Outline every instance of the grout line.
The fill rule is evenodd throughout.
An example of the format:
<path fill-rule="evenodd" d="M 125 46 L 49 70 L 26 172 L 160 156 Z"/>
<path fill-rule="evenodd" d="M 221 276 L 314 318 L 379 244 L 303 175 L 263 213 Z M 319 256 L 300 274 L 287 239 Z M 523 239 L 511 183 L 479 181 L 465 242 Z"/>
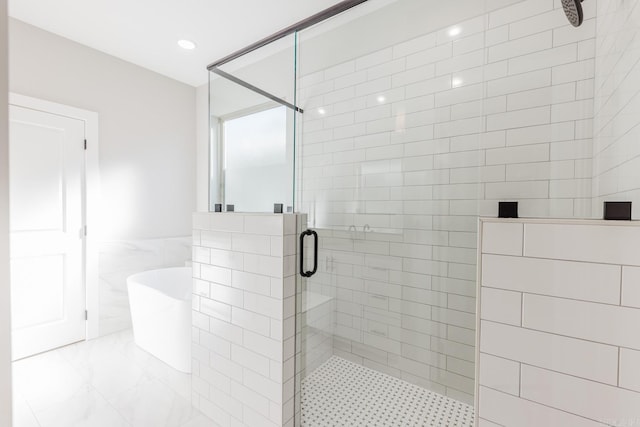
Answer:
<path fill-rule="evenodd" d="M 518 363 L 518 377 L 519 381 L 518 394 L 519 397 L 522 397 L 523 386 L 522 375 L 522 363 Z"/>
<path fill-rule="evenodd" d="M 620 386 L 620 377 L 621 359 L 621 351 L 622 351 L 621 347 L 618 347 L 618 353 L 617 368 L 617 372 L 616 383 L 619 388 Z"/>
<path fill-rule="evenodd" d="M 623 283 L 624 267 L 622 264 L 620 267 L 620 291 L 619 289 L 620 297 L 619 304 L 622 308 L 623 298 Z"/>

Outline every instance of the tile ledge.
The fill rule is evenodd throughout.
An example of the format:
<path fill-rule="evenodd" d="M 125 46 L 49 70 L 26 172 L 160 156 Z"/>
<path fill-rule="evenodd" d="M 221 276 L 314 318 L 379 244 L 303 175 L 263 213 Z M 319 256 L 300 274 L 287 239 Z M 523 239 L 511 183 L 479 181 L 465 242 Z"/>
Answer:
<path fill-rule="evenodd" d="M 635 227 L 640 227 L 640 220 L 625 221 L 621 221 L 597 219 L 573 219 L 551 218 L 506 218 L 484 217 L 479 217 L 479 223 L 510 223 L 533 224 L 553 224 L 576 225 L 586 225 Z"/>
<path fill-rule="evenodd" d="M 266 216 L 270 217 L 275 216 L 285 216 L 289 215 L 290 216 L 295 215 L 300 213 L 293 213 L 289 212 L 285 213 L 258 212 L 242 212 L 238 211 L 232 212 L 221 212 L 201 211 L 193 212 L 193 215 L 217 215 L 215 216 L 223 215 L 234 216 L 232 215 L 253 216 Z"/>

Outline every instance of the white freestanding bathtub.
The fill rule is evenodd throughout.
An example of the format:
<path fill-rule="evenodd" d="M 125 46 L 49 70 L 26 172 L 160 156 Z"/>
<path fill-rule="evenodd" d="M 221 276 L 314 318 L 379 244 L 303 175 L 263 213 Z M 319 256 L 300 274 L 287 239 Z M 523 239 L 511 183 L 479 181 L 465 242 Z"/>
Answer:
<path fill-rule="evenodd" d="M 191 373 L 191 308 L 192 286 L 192 271 L 190 267 L 178 267 L 152 270 L 132 275 L 127 278 L 127 283 L 133 327 L 134 339 L 137 345 L 169 365 L 182 372 Z"/>

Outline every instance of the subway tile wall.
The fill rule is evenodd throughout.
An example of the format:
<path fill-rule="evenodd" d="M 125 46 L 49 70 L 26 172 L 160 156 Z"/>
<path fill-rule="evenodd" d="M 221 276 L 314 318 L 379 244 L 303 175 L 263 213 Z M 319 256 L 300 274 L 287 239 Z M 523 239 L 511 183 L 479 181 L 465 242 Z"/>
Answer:
<path fill-rule="evenodd" d="M 640 228 L 637 224 L 609 223 L 603 221 L 513 220 L 482 220 L 482 240 L 479 324 L 479 403 L 476 410 L 480 425 L 559 426 L 630 426 L 639 424 L 640 390 L 638 379 L 640 375 L 640 336 L 638 332 L 640 313 L 638 302 L 640 251 Z"/>
<path fill-rule="evenodd" d="M 637 113 L 640 100 L 640 87 L 638 83 L 640 74 L 640 47 L 636 39 L 640 31 L 640 7 L 638 1 L 609 0 L 598 2 L 597 45 L 595 87 L 594 156 L 594 212 L 598 214 L 602 212 L 602 200 L 625 200 L 640 204 L 640 154 L 638 140 L 640 133 L 640 117 Z M 640 219 L 640 213 L 637 208 L 632 218 Z"/>
<path fill-rule="evenodd" d="M 295 304 L 297 232 L 305 218 L 299 215 L 220 213 L 195 213 L 193 219 L 193 265 L 192 402 L 202 412 L 221 426 L 293 426 L 294 397 L 296 308 Z"/>
<path fill-rule="evenodd" d="M 474 374 L 477 215 L 497 216 L 497 200 L 519 199 L 521 216 L 587 217 L 591 215 L 594 77 L 596 45 L 595 1 L 585 2 L 587 21 L 577 30 L 568 25 L 559 0 L 528 0 L 458 24 L 461 34 L 451 35 L 446 28 L 301 77 L 299 98 L 303 109 L 301 211 L 309 213 L 309 226 L 320 232 L 320 271 L 307 282 L 308 291 L 334 299 L 333 353 L 469 403 L 473 402 Z M 320 350 L 307 346 L 302 351 L 324 355 L 313 361 L 319 364 L 328 353 L 323 345 Z"/>

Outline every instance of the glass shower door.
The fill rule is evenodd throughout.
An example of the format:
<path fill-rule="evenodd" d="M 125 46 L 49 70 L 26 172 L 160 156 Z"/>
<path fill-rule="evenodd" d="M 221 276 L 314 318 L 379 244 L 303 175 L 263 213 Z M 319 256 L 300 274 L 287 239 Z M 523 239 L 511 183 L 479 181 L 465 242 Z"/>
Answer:
<path fill-rule="evenodd" d="M 300 361 L 297 366 L 302 425 L 319 425 L 319 418 L 349 425 L 385 424 L 385 417 L 398 417 L 409 426 L 442 415 L 425 413 L 434 391 L 460 425 L 472 425 L 475 367 L 476 230 L 478 214 L 492 214 L 493 207 L 479 202 L 494 171 L 484 165 L 484 112 L 485 2 L 467 2 L 463 8 L 413 0 L 393 3 L 372 1 L 303 32 L 299 35 L 298 104 L 304 111 L 298 132 L 298 209 L 308 214 L 308 225 L 320 235 L 318 274 L 301 282 Z M 417 394 L 416 412 L 401 404 Z"/>

